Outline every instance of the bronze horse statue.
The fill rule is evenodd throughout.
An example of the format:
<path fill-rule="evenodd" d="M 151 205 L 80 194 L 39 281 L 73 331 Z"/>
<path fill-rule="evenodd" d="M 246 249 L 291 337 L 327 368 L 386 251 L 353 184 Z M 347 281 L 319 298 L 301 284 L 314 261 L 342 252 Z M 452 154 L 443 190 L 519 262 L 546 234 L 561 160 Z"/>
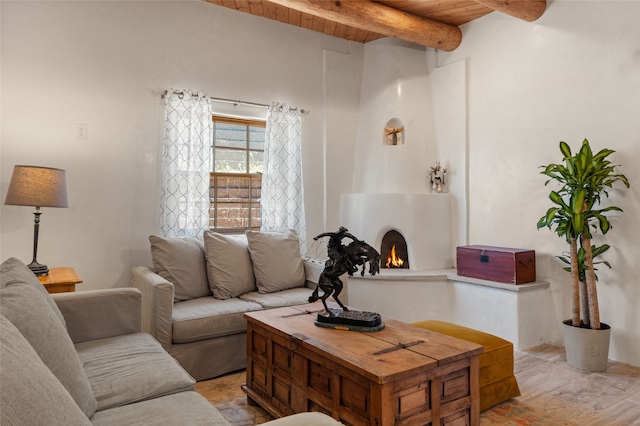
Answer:
<path fill-rule="evenodd" d="M 324 306 L 327 313 L 332 316 L 334 315 L 327 305 L 326 300 L 331 296 L 345 312 L 350 310 L 340 301 L 338 297 L 342 290 L 344 285 L 340 278 L 345 272 L 351 276 L 358 271 L 358 267 L 362 265 L 361 276 L 364 276 L 366 263 L 369 262 L 369 272 L 372 276 L 379 272 L 380 266 L 380 255 L 375 249 L 365 242 L 354 237 L 348 233 L 346 228 L 340 227 L 339 231 L 335 233 L 325 233 L 313 238 L 316 239 L 326 236 L 331 236 L 328 246 L 329 260 L 325 263 L 325 267 L 320 275 L 317 286 L 312 294 L 309 298 L 309 302 L 312 303 L 320 299 Z M 342 245 L 341 240 L 346 237 L 354 240 L 346 246 Z M 319 289 L 322 289 L 323 295 L 319 297 Z"/>

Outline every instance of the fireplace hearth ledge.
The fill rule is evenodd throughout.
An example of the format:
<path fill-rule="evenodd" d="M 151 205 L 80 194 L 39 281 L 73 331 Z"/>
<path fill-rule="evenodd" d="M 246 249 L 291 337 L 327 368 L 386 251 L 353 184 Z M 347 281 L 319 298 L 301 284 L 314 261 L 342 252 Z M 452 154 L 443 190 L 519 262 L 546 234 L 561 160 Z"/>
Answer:
<path fill-rule="evenodd" d="M 450 269 L 432 270 L 410 270 L 398 268 L 382 268 L 378 274 L 373 276 L 369 275 L 362 276 L 356 275 L 348 279 L 358 278 L 357 279 L 392 281 L 414 281 L 425 282 L 446 280 L 500 289 L 517 292 L 527 291 L 549 287 L 549 282 L 543 281 L 537 281 L 530 283 L 515 285 L 479 279 L 457 275 L 457 270 L 454 268 Z"/>
<path fill-rule="evenodd" d="M 347 289 L 349 304 L 352 308 L 378 312 L 385 318 L 391 318 L 409 323 L 430 319 L 441 320 L 476 329 L 501 337 L 512 342 L 516 350 L 522 350 L 544 343 L 561 344 L 561 330 L 556 316 L 549 282 L 541 281 L 518 285 L 501 283 L 456 275 L 458 271 L 454 269 L 425 270 L 381 269 L 381 274 L 349 277 Z"/>
<path fill-rule="evenodd" d="M 460 276 L 456 274 L 448 274 L 447 277 L 450 281 L 470 284 L 500 289 L 510 291 L 521 292 L 548 288 L 550 287 L 550 283 L 546 281 L 537 281 L 530 283 L 520 284 L 516 285 L 484 280 L 468 277 Z"/>

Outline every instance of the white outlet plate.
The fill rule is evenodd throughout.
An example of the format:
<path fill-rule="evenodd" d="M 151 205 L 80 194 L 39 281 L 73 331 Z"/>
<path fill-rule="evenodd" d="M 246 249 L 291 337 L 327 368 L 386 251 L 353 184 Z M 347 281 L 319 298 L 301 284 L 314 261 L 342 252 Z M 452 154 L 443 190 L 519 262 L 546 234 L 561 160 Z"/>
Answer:
<path fill-rule="evenodd" d="M 86 124 L 82 124 L 78 123 L 77 125 L 76 123 L 76 139 L 79 140 L 88 140 L 88 125 Z"/>

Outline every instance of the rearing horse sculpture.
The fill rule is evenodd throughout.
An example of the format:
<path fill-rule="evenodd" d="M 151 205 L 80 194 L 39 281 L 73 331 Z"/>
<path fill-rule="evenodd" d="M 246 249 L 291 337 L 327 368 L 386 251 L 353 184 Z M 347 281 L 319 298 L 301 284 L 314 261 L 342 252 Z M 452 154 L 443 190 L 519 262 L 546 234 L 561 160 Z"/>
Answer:
<path fill-rule="evenodd" d="M 358 267 L 362 266 L 361 276 L 364 276 L 365 270 L 365 264 L 369 262 L 369 272 L 372 276 L 379 272 L 380 264 L 380 254 L 370 245 L 348 233 L 347 228 L 341 227 L 338 232 L 332 233 L 323 233 L 314 238 L 315 240 L 327 236 L 331 236 L 328 247 L 329 260 L 325 263 L 325 267 L 320 276 L 316 287 L 313 293 L 309 298 L 309 302 L 312 303 L 320 299 L 324 306 L 327 313 L 332 316 L 334 315 L 327 305 L 326 300 L 331 296 L 345 312 L 349 310 L 338 298 L 344 286 L 340 276 L 347 272 L 351 276 L 358 271 Z M 345 247 L 342 243 L 342 238 L 351 238 L 353 241 Z M 319 297 L 319 289 L 322 289 L 323 295 Z"/>

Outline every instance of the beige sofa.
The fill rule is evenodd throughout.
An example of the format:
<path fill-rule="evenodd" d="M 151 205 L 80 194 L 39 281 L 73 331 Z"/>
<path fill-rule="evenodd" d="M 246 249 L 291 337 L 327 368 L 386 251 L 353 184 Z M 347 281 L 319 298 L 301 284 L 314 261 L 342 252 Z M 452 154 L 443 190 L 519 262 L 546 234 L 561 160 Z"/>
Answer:
<path fill-rule="evenodd" d="M 197 380 L 204 380 L 246 367 L 246 322 L 242 316 L 246 312 L 307 303 L 325 263 L 301 258 L 297 235 L 291 231 L 285 233 L 249 232 L 245 235 L 225 235 L 209 232 L 202 237 L 174 238 L 150 237 L 153 267 L 133 267 L 131 277 L 132 286 L 141 291 L 143 300 L 143 330 L 153 335 L 172 356 Z"/>
<path fill-rule="evenodd" d="M 141 332 L 141 293 L 135 288 L 112 289 L 50 295 L 29 269 L 19 260 L 11 258 L 0 265 L 0 424 L 33 426 L 84 425 L 230 425 L 214 406 L 193 390 L 195 381 L 149 334 Z M 319 413 L 304 413 L 268 422 L 268 426 L 337 425 L 341 423 Z"/>

